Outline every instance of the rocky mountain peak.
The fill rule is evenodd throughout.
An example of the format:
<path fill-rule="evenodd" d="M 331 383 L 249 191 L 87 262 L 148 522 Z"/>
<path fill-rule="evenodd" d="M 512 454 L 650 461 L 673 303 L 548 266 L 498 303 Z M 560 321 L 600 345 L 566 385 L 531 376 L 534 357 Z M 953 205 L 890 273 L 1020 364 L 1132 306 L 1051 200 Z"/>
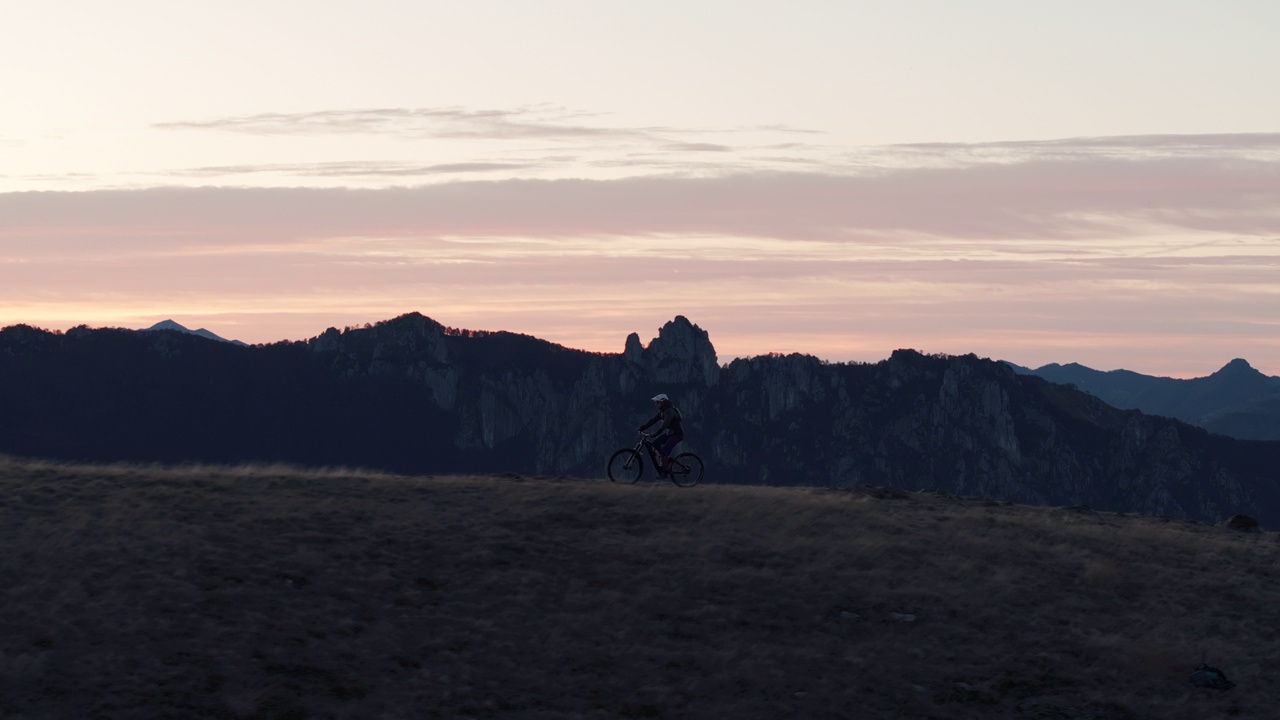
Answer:
<path fill-rule="evenodd" d="M 626 337 L 623 355 L 627 363 L 631 365 L 643 365 L 643 358 L 644 348 L 637 333 L 633 332 Z"/>
<path fill-rule="evenodd" d="M 445 326 L 417 312 L 411 312 L 386 321 L 360 328 L 346 328 L 342 332 L 332 327 L 306 343 L 316 353 L 339 353 L 363 368 L 370 369 L 392 360 L 414 358 L 420 359 L 431 358 L 436 362 L 446 362 L 450 354 L 444 339 L 448 332 Z"/>
<path fill-rule="evenodd" d="M 704 385 L 709 387 L 717 384 L 720 372 L 716 353 L 707 332 L 691 322 L 685 316 L 679 315 L 660 328 L 658 337 L 653 339 L 641 354 L 641 364 L 652 372 L 658 382 Z M 634 349 L 638 342 L 638 336 L 633 333 L 628 339 L 626 355 L 629 360 L 634 356 Z"/>
<path fill-rule="evenodd" d="M 1261 376 L 1262 374 L 1251 366 L 1248 361 L 1242 358 L 1235 358 L 1224 366 L 1214 374 L 1220 377 L 1248 377 Z"/>

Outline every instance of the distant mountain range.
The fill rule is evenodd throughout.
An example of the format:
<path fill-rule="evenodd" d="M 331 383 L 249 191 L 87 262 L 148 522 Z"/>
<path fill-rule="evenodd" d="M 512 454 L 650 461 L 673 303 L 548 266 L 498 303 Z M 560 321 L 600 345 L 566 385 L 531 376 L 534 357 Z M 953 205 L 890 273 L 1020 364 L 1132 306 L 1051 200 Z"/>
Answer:
<path fill-rule="evenodd" d="M 762 356 L 719 364 L 708 334 L 682 316 L 668 322 L 647 345 L 633 332 L 618 353 L 585 353 L 524 335 L 451 329 L 415 312 L 362 329 L 328 330 L 311 340 L 242 347 L 175 330 L 134 331 L 78 327 L 61 334 L 19 325 L 0 330 L 0 453 L 68 460 L 185 463 L 283 462 L 309 466 L 355 466 L 418 474 L 509 472 L 601 478 L 609 453 L 635 441 L 635 427 L 652 413 L 651 395 L 669 393 L 684 413 L 688 437 L 683 448 L 704 456 L 708 482 L 846 487 L 864 484 L 1038 504 L 1062 505 L 1217 521 L 1236 513 L 1251 514 L 1266 526 L 1280 527 L 1280 442 L 1245 441 L 1214 434 L 1177 420 L 1114 408 L 1093 395 L 974 356 L 936 356 L 901 349 L 879 363 L 828 363 L 806 355 Z"/>
<path fill-rule="evenodd" d="M 144 332 L 163 330 L 171 330 L 194 335 L 208 339 L 243 346 L 248 345 L 238 340 L 230 340 L 223 338 L 208 330 L 203 328 L 195 330 L 191 330 L 171 319 L 163 320 L 144 330 Z"/>
<path fill-rule="evenodd" d="M 1120 409 L 1136 409 L 1148 414 L 1175 418 L 1223 435 L 1243 439 L 1280 440 L 1280 377 L 1267 376 L 1252 368 L 1246 360 L 1237 357 L 1211 376 L 1187 380 L 1145 375 L 1126 370 L 1100 371 L 1076 363 L 1062 364 L 1054 363 L 1031 369 L 1007 362 L 1018 373 L 1035 375 L 1055 383 L 1072 385 Z M 150 327 L 145 331 L 172 330 L 242 346 L 247 345 L 239 340 L 228 340 L 204 328 L 191 330 L 169 318 Z"/>
<path fill-rule="evenodd" d="M 1099 371 L 1074 363 L 1064 365 L 1050 364 L 1032 370 L 1009 363 L 1017 372 L 1036 375 L 1052 382 L 1070 385 L 1095 396 L 1117 408 L 1136 409 L 1148 414 L 1175 418 L 1221 434 L 1243 439 L 1280 440 L 1280 377 L 1268 376 L 1256 370 L 1245 359 L 1234 359 L 1218 371 L 1206 377 L 1187 379 L 1148 376 L 1126 370 Z"/>

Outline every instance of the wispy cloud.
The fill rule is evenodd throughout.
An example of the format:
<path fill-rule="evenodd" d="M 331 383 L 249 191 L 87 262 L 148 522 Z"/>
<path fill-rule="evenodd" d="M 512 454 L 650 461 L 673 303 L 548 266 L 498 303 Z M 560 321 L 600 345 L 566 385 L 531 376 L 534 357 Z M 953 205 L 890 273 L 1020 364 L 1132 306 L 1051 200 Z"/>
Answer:
<path fill-rule="evenodd" d="M 416 177 L 525 170 L 535 166 L 530 163 L 475 162 L 416 165 L 406 163 L 373 161 L 363 162 L 343 162 L 210 166 L 173 171 L 173 175 L 204 177 L 257 174 L 303 175 L 323 177 L 348 177 L 352 178 L 369 177 Z"/>
<path fill-rule="evenodd" d="M 706 133 L 728 135 L 748 133 L 822 135 L 826 132 L 777 124 L 735 128 L 680 128 L 667 126 L 619 127 L 583 121 L 605 119 L 608 114 L 580 112 L 549 105 L 538 105 L 511 109 L 471 109 L 459 107 L 343 109 L 290 113 L 265 113 L 194 120 L 179 120 L 156 123 L 151 127 L 167 130 L 206 130 L 261 135 L 315 134 L 366 134 L 395 135 L 413 138 L 432 137 L 462 139 L 556 140 L 573 139 L 630 139 L 659 140 L 665 136 Z M 672 149 L 699 151 L 732 149 L 716 143 L 672 143 Z"/>
<path fill-rule="evenodd" d="M 1058 139 L 975 143 L 922 143 L 893 145 L 859 149 L 860 158 L 883 158 L 890 164 L 909 164 L 962 165 L 988 162 L 997 163 L 1016 163 L 1031 159 L 1048 160 L 1066 160 L 1113 159 L 1136 160 L 1166 158 L 1199 158 L 1219 160 L 1238 159 L 1280 161 L 1280 133 L 1243 133 L 1237 134 L 1163 135 L 1065 138 Z"/>
<path fill-rule="evenodd" d="M 687 143 L 674 143 L 664 146 L 664 149 L 680 152 L 728 152 L 734 150 L 730 146 L 713 143 L 685 142 Z"/>
<path fill-rule="evenodd" d="M 455 107 L 334 110 L 297 113 L 273 113 L 160 123 L 153 127 L 170 130 L 201 130 L 260 135 L 373 135 L 404 139 L 443 139 L 453 141 L 449 147 L 454 156 L 442 163 L 432 150 L 421 150 L 430 161 L 331 161 L 311 163 L 271 163 L 210 166 L 171 172 L 173 176 L 206 177 L 253 174 L 318 180 L 315 184 L 332 186 L 334 179 L 369 188 L 393 179 L 485 172 L 503 180 L 525 177 L 615 179 L 620 171 L 634 176 L 673 173 L 726 176 L 765 172 L 787 172 L 806 167 L 812 171 L 857 177 L 908 170 L 966 169 L 987 165 L 1026 168 L 1051 165 L 1086 164 L 1088 173 L 1108 161 L 1252 161 L 1270 163 L 1280 161 L 1280 133 L 1114 136 L 975 143 L 924 143 L 855 147 L 779 140 L 785 135 L 824 136 L 823 132 L 778 125 L 729 128 L 618 127 L 607 125 L 605 115 L 576 112 L 553 106 L 482 110 Z M 571 158 L 556 160 L 548 146 L 571 152 Z"/>
<path fill-rule="evenodd" d="M 1252 234 L 1280 234 L 1280 162 L 1165 157 L 1150 159 L 1036 159 L 1014 163 L 981 163 L 949 168 L 909 168 L 854 175 L 813 172 L 753 172 L 697 177 L 670 175 L 598 179 L 464 181 L 376 190 L 282 188 L 163 188 L 82 193 L 20 193 L 0 195 L 5 235 L 36 225 L 47 228 L 84 227 L 171 227 L 193 232 L 250 222 L 297 233 L 459 235 L 523 237 L 686 234 L 857 242 L 865 238 L 924 236 L 991 242 L 1043 239 L 1125 238 L 1177 230 Z M 340 164 L 318 170 L 338 174 L 485 171 L 493 166 L 440 166 L 421 169 Z"/>
<path fill-rule="evenodd" d="M 827 132 L 822 130 L 795 127 L 781 124 L 767 124 L 752 126 L 743 129 L 751 131 L 761 131 L 806 134 L 812 135 L 827 134 Z"/>
<path fill-rule="evenodd" d="M 585 115 L 558 108 L 540 106 L 510 110 L 474 110 L 454 107 L 432 108 L 398 108 L 335 110 L 295 113 L 270 113 L 199 120 L 156 123 L 155 128 L 173 130 L 209 130 L 264 135 L 314 134 L 373 134 L 412 137 L 514 139 L 534 139 L 545 140 L 613 137 L 642 138 L 662 128 L 614 128 L 578 123 Z"/>
<path fill-rule="evenodd" d="M 407 141 L 400 153 L 438 160 L 446 152 L 449 162 L 378 159 L 362 162 L 344 160 L 310 163 L 245 163 L 172 170 L 164 174 L 176 177 L 208 177 L 256 174 L 322 181 L 307 185 L 330 185 L 324 179 L 345 178 L 353 184 L 367 187 L 392 178 L 426 177 L 463 172 L 501 173 L 504 178 L 533 177 L 616 177 L 618 169 L 627 169 L 630 174 L 650 174 L 666 172 L 719 173 L 762 167 L 759 158 L 727 159 L 741 151 L 751 154 L 754 145 L 723 142 L 724 137 L 743 141 L 748 134 L 758 143 L 758 136 L 808 132 L 781 127 L 765 129 L 727 128 L 621 127 L 608 125 L 606 115 L 582 113 L 548 105 L 511 109 L 479 110 L 455 107 L 336 110 L 296 113 L 273 113 L 159 123 L 152 127 L 161 130 L 205 131 L 266 136 L 363 135 Z M 415 140 L 448 140 L 448 145 L 410 142 Z M 769 143 L 799 148 L 799 143 Z M 710 155 L 721 156 L 713 162 L 705 158 Z"/>
<path fill-rule="evenodd" d="M 1088 144 L 1118 151 L 1071 153 L 1061 149 L 1086 142 L 1057 140 L 1049 150 L 1020 142 L 1005 156 L 935 164 L 860 166 L 856 171 L 782 172 L 741 167 L 737 172 L 696 176 L 685 173 L 601 179 L 473 179 L 391 188 L 159 188 L 71 193 L 0 193 L 0 323 L 73 317 L 79 307 L 155 322 L 179 304 L 193 322 L 251 341 L 276 340 L 288 325 L 315 335 L 327 325 L 369 321 L 417 308 L 450 324 L 531 332 L 570 345 L 609 349 L 630 331 L 683 312 L 711 330 L 723 356 L 801 350 L 834 359 L 879 357 L 896 347 L 985 354 L 1029 364 L 1070 361 L 1175 374 L 1212 370 L 1236 355 L 1260 362 L 1280 351 L 1275 308 L 1280 300 L 1280 159 L 1269 158 L 1274 135 L 1249 138 L 1107 141 Z M 413 171 L 414 165 L 338 164 L 315 172 Z M 1195 150 L 1215 142 L 1240 153 Z M 241 323 L 224 332 L 219 317 Z"/>

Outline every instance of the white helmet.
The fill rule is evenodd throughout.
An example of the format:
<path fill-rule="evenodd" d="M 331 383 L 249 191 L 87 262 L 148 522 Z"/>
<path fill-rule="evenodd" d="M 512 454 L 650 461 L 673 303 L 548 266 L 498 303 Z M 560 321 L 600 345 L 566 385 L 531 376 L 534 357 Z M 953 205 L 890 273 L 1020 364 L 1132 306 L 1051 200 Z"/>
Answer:
<path fill-rule="evenodd" d="M 661 403 L 668 402 L 670 401 L 667 395 L 660 393 L 652 398 L 652 402 Z"/>

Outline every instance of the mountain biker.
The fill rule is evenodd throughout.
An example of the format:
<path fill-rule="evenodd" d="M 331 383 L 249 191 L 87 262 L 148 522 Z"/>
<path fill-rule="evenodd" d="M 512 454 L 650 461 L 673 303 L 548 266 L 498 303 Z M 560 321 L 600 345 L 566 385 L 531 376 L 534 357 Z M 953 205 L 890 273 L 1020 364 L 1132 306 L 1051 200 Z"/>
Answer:
<path fill-rule="evenodd" d="M 683 439 L 682 420 L 680 412 L 673 404 L 666 394 L 661 393 L 651 398 L 657 408 L 657 413 L 637 429 L 642 433 L 651 426 L 661 422 L 659 434 L 651 440 L 659 452 L 658 465 L 658 470 L 661 474 L 666 472 L 671 452 Z"/>

